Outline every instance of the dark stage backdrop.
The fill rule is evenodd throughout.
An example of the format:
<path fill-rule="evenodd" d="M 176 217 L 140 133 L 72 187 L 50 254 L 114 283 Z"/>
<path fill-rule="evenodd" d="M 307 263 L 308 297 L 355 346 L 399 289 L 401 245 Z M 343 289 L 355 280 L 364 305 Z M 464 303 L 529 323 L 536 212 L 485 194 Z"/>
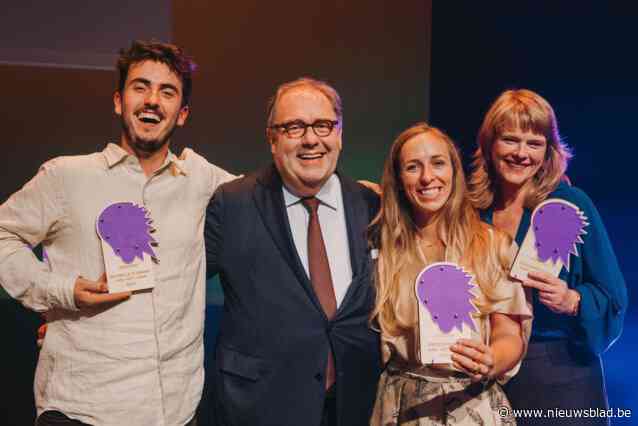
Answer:
<path fill-rule="evenodd" d="M 399 7 L 388 2 L 326 0 L 301 3 L 290 0 L 271 2 L 213 2 L 201 0 L 101 5 L 75 1 L 55 6 L 39 7 L 40 2 L 11 0 L 7 10 L 15 17 L 30 18 L 20 25 L 5 16 L 0 21 L 16 31 L 6 31 L 0 46 L 0 80 L 5 82 L 0 120 L 3 129 L 0 190 L 0 203 L 32 177 L 43 162 L 55 156 L 95 152 L 119 137 L 119 125 L 114 115 L 111 96 L 118 79 L 108 65 L 95 66 L 92 60 L 111 56 L 133 38 L 156 38 L 180 44 L 200 65 L 194 80 L 192 112 L 188 125 L 174 134 L 172 144 L 176 152 L 189 145 L 214 163 L 238 174 L 269 164 L 270 152 L 264 139 L 265 105 L 279 83 L 302 76 L 312 76 L 332 82 L 344 100 L 344 145 L 340 167 L 353 177 L 378 180 L 386 151 L 394 137 L 405 127 L 428 118 L 430 80 L 431 0 L 404 0 Z M 0 425 L 33 424 L 32 380 L 36 356 L 34 332 L 40 320 L 0 291 L 0 331 L 4 339 L 0 365 L 4 389 L 11 389 L 11 397 L 0 400 Z M 216 284 L 208 285 L 207 345 L 213 340 L 221 295 Z M 51 64 L 50 48 L 58 49 L 57 59 L 71 58 L 69 62 Z M 31 33 L 23 37 L 16 36 L 27 27 Z M 172 30 L 167 33 L 164 23 L 169 22 Z M 87 60 L 92 53 L 101 54 Z"/>
<path fill-rule="evenodd" d="M 388 2 L 326 0 L 300 3 L 293 0 L 281 0 L 274 2 L 229 2 L 220 7 L 219 3 L 194 0 L 174 3 L 175 42 L 186 47 L 198 60 L 201 69 L 196 80 L 191 123 L 179 136 L 179 142 L 195 146 L 213 162 L 235 172 L 244 172 L 266 164 L 271 157 L 264 136 L 266 102 L 278 84 L 302 76 L 312 76 L 332 83 L 341 94 L 344 104 L 344 145 L 340 164 L 350 175 L 361 178 L 375 178 L 379 176 L 385 151 L 397 133 L 415 121 L 426 119 L 428 112 L 430 56 L 430 2 L 417 0 L 402 1 L 400 8 Z"/>
<path fill-rule="evenodd" d="M 569 175 L 575 185 L 585 190 L 591 197 L 603 216 L 629 289 L 630 305 L 623 335 L 603 357 L 611 408 L 632 409 L 634 419 L 613 419 L 611 424 L 634 424 L 638 415 L 638 374 L 633 366 L 638 352 L 638 299 L 634 286 L 638 279 L 638 265 L 636 261 L 638 234 L 635 223 L 638 201 L 635 178 L 638 149 L 635 126 L 638 115 L 638 61 L 635 54 L 638 38 L 637 13 L 616 6 L 619 2 L 559 2 L 529 1 L 492 4 L 481 2 L 463 2 L 463 8 L 456 2 L 436 2 L 433 11 L 432 79 L 431 118 L 433 123 L 447 131 L 464 149 L 467 157 L 474 150 L 476 133 L 490 104 L 502 90 L 513 88 L 530 88 L 545 96 L 555 109 L 562 135 L 574 149 L 575 155 L 569 169 Z"/>
<path fill-rule="evenodd" d="M 171 4 L 169 0 L 111 0 L 107 2 L 88 2 L 84 0 L 67 0 L 55 2 L 36 0 L 3 0 L 0 18 L 0 64 L 89 69 L 111 69 L 117 56 L 117 49 L 129 42 L 132 37 L 167 39 L 171 37 Z"/>

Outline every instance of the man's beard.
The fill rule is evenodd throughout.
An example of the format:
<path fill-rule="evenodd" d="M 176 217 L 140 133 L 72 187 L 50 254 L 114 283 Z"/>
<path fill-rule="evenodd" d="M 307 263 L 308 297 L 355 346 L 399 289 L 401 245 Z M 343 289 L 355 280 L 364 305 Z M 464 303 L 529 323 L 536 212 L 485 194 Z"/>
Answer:
<path fill-rule="evenodd" d="M 161 139 L 140 139 L 130 128 L 122 118 L 121 122 L 123 130 L 126 134 L 131 147 L 138 155 L 148 157 L 157 152 L 167 144 L 176 127 L 174 124 L 166 134 Z"/>

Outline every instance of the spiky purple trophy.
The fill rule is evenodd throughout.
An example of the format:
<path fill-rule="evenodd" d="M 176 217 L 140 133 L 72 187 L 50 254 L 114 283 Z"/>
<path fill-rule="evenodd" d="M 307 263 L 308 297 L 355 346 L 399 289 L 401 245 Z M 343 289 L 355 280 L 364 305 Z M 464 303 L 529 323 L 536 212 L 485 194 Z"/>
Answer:
<path fill-rule="evenodd" d="M 569 254 L 578 255 L 576 243 L 582 243 L 581 235 L 586 234 L 584 229 L 588 224 L 587 219 L 581 211 L 573 205 L 560 201 L 550 201 L 541 205 L 535 212 L 532 218 L 532 224 L 536 243 L 535 244 L 539 259 L 544 262 L 551 258 L 555 264 L 560 258 L 565 266 L 569 269 Z"/>
<path fill-rule="evenodd" d="M 448 333 L 455 328 L 462 332 L 463 323 L 467 324 L 471 329 L 478 332 L 470 313 L 477 311 L 471 301 L 473 297 L 472 290 L 476 287 L 471 283 L 472 277 L 457 265 L 450 263 L 438 263 L 425 268 L 417 277 L 417 296 L 420 303 L 430 314 L 432 319 L 444 333 Z"/>
<path fill-rule="evenodd" d="M 150 245 L 156 241 L 150 236 L 151 222 L 147 210 L 130 202 L 120 202 L 111 205 L 104 209 L 98 218 L 97 225 L 98 234 L 114 251 L 116 255 L 122 259 L 122 261 L 128 264 L 133 262 L 136 257 L 143 261 L 143 254 L 146 253 L 153 258 L 157 258 Z"/>

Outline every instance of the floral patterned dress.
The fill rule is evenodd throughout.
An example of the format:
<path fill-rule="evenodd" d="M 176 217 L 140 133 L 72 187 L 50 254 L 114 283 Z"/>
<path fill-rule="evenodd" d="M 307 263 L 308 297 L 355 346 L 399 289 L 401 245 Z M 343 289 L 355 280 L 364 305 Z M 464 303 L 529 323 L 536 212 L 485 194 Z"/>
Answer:
<path fill-rule="evenodd" d="M 425 366 L 418 361 L 418 309 L 414 286 L 417 274 L 430 263 L 422 261 L 406 269 L 401 280 L 398 309 L 404 319 L 415 326 L 399 336 L 390 336 L 383 334 L 381 339 L 383 359 L 386 367 L 380 379 L 374 410 L 370 422 L 371 426 L 488 425 L 516 425 L 515 419 L 511 415 L 511 407 L 500 385 L 504 383 L 518 371 L 520 363 L 498 380 L 485 383 L 472 383 L 469 377 L 447 365 Z M 483 342 L 489 344 L 490 328 L 489 313 L 501 313 L 520 316 L 522 320 L 522 331 L 524 342 L 528 341 L 531 328 L 531 309 L 523 287 L 518 283 L 504 279 L 496 284 L 489 297 L 478 289 L 476 299 L 482 310 L 474 315 Z"/>

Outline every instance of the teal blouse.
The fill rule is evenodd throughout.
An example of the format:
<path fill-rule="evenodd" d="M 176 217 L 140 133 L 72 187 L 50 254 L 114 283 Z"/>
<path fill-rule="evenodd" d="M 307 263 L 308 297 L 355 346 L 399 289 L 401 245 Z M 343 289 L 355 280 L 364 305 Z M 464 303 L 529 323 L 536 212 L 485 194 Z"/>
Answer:
<path fill-rule="evenodd" d="M 531 340 L 538 341 L 560 339 L 568 339 L 577 350 L 587 355 L 598 355 L 604 352 L 621 334 L 628 301 L 626 285 L 601 217 L 590 198 L 581 190 L 563 182 L 547 198 L 559 198 L 571 202 L 580 208 L 588 219 L 589 225 L 585 228 L 586 234 L 582 236 L 583 244 L 577 244 L 578 256 L 570 255 L 570 271 L 563 267 L 559 276 L 572 289 L 580 293 L 581 299 L 578 315 L 574 317 L 554 313 L 538 301 L 538 292 L 534 289 L 533 296 L 534 319 Z M 517 245 L 521 245 L 530 225 L 531 213 L 530 209 L 525 209 L 515 238 Z M 482 219 L 488 223 L 493 224 L 493 207 L 481 212 Z"/>

